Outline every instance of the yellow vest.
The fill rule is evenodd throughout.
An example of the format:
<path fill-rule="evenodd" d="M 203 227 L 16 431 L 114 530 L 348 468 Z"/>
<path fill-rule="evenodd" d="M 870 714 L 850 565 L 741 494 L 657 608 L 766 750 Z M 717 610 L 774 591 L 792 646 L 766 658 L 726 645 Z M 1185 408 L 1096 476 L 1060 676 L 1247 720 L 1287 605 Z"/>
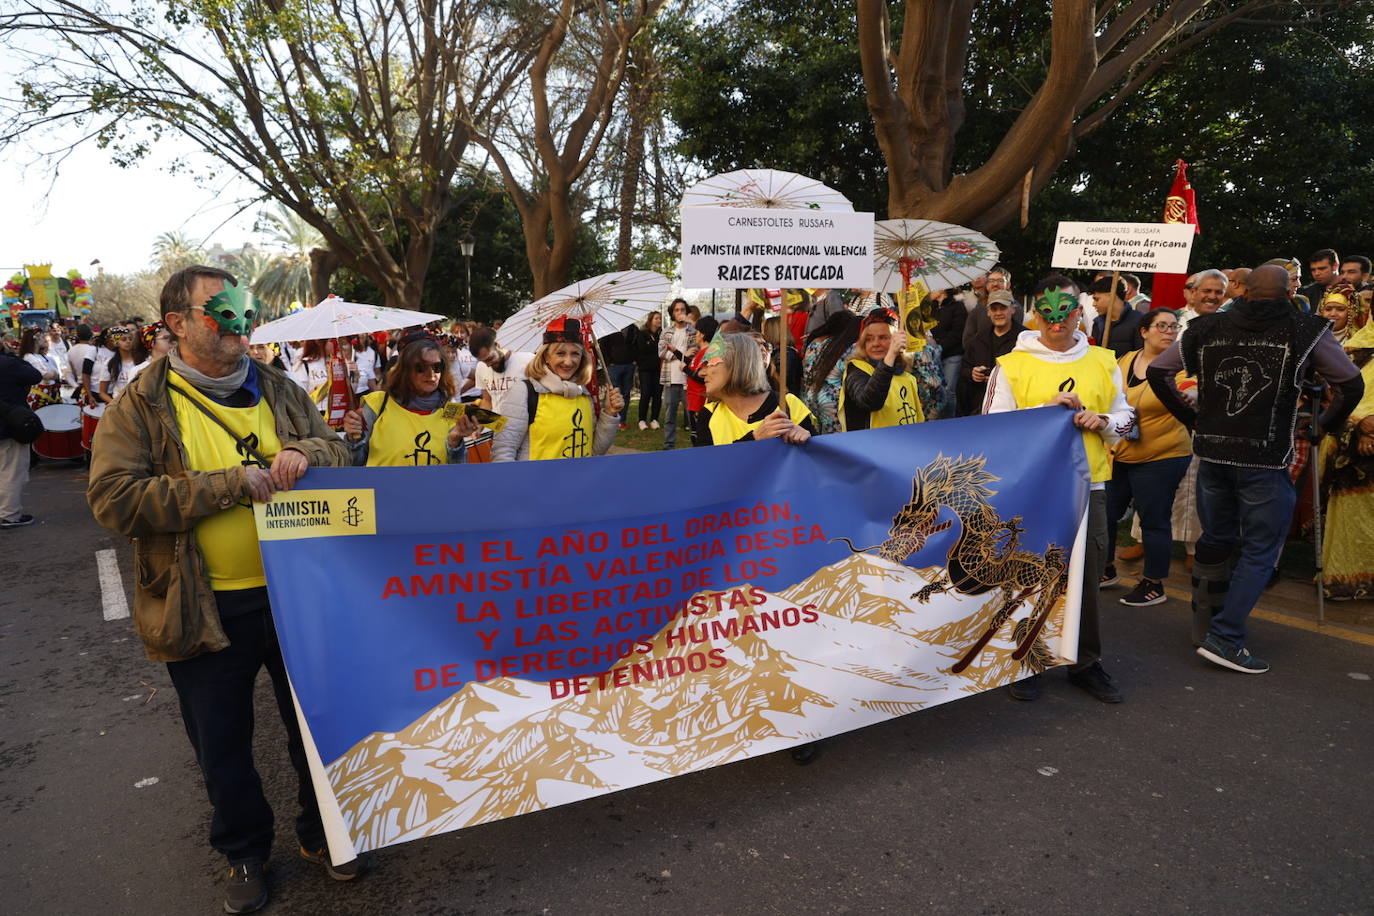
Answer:
<path fill-rule="evenodd" d="M 729 408 L 725 407 L 719 402 L 708 402 L 704 407 L 711 415 L 708 423 L 714 445 L 723 445 L 733 443 L 762 425 L 763 420 L 749 422 L 736 416 Z M 811 412 L 801 400 L 789 392 L 786 397 L 789 415 L 793 423 L 800 425 L 804 421 L 812 416 Z"/>
<path fill-rule="evenodd" d="M 893 376 L 887 397 L 882 407 L 870 414 L 870 428 L 878 428 L 919 423 L 925 421 L 919 397 L 919 389 L 912 372 L 909 370 Z M 871 376 L 876 369 L 866 361 L 856 359 L 848 361 L 841 381 L 838 410 L 842 431 L 846 428 L 845 413 L 845 389 L 844 380 L 851 368 L 856 368 Z"/>
<path fill-rule="evenodd" d="M 1050 362 L 1023 351 L 1016 350 L 998 358 L 997 362 L 1010 385 L 1019 409 L 1041 406 L 1060 392 L 1074 392 L 1087 410 L 1104 415 L 1110 411 L 1117 390 L 1112 377 L 1117 362 L 1113 351 L 1090 345 L 1084 355 L 1072 362 Z M 1088 458 L 1093 482 L 1103 482 L 1111 478 L 1111 461 L 1099 432 L 1080 430 Z"/>
<path fill-rule="evenodd" d="M 213 590 L 235 590 L 266 586 L 251 503 L 245 498 L 233 507 L 204 518 L 195 525 L 194 534 L 203 554 Z M 237 465 L 261 467 L 260 463 L 250 456 L 218 425 L 178 393 L 169 391 L 181 436 L 187 450 L 189 468 L 198 471 L 214 471 Z M 167 378 L 189 397 L 204 405 L 231 430 L 270 461 L 281 449 L 273 414 L 265 399 L 260 397 L 255 406 L 242 408 L 225 407 L 208 398 L 175 372 L 169 370 Z"/>
<path fill-rule="evenodd" d="M 376 418 L 369 440 L 367 466 L 427 466 L 447 463 L 447 435 L 455 423 L 445 417 L 442 410 L 423 413 L 409 410 L 382 391 L 373 391 L 363 397 L 363 403 L 371 408 Z"/>
<path fill-rule="evenodd" d="M 557 394 L 543 393 L 538 395 L 536 410 L 528 429 L 529 445 L 529 460 L 541 460 L 583 457 L 591 454 L 595 422 L 591 398 L 586 395 L 570 398 Z"/>

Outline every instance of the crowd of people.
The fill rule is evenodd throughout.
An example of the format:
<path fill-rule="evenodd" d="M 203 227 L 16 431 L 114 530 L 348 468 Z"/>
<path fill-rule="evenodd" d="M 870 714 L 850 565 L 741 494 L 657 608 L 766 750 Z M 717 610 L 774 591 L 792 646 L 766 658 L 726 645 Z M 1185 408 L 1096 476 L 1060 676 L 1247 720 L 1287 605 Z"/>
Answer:
<path fill-rule="evenodd" d="M 1101 590 L 1117 585 L 1117 524 L 1138 518 L 1142 576 L 1119 602 L 1144 607 L 1162 602 L 1175 540 L 1184 540 L 1191 560 L 1195 649 L 1210 662 L 1237 672 L 1262 673 L 1268 665 L 1249 651 L 1245 624 L 1288 539 L 1305 475 L 1320 473 L 1325 488 L 1305 514 L 1326 519 L 1323 557 L 1329 598 L 1374 597 L 1374 322 L 1369 322 L 1370 261 L 1323 250 L 1308 260 L 1313 283 L 1301 286 L 1301 264 L 1281 258 L 1248 270 L 1202 270 L 1187 280 L 1184 303 L 1151 302 L 1134 276 L 1043 277 L 1017 298 L 1009 269 L 999 264 L 964 289 L 934 291 L 909 312 L 873 293 L 833 290 L 798 292 L 771 318 L 759 297 L 722 321 L 681 300 L 595 342 L 585 323 L 559 315 L 531 353 L 504 349 L 494 328 L 468 321 L 347 340 L 248 347 L 242 291 L 232 275 L 216 268 L 188 267 L 167 281 L 158 322 L 28 329 L 0 359 L 0 420 L 17 430 L 12 413 L 53 398 L 74 399 L 99 416 L 91 451 L 88 500 L 99 523 L 136 540 L 135 623 L 149 657 L 167 663 L 214 810 L 210 843 L 229 860 L 226 910 L 243 913 L 263 905 L 273 826 L 251 756 L 253 679 L 262 666 L 270 672 L 302 788 L 297 830 L 301 854 L 344 881 L 367 869 L 365 858 L 335 867 L 328 858 L 268 602 L 250 505 L 295 484 L 311 466 L 406 466 L 572 458 L 605 454 L 627 426 L 662 431 L 664 449 L 675 448 L 680 430 L 697 447 L 776 439 L 800 448 L 815 436 L 1042 407 L 1067 411 L 1082 438 L 1091 476 L 1078 654 L 1068 681 L 1104 703 L 1121 702 L 1122 692 L 1102 666 Z M 19 502 L 29 457 L 18 436 L 0 435 L 0 528 L 31 523 Z M 342 382 L 351 403 L 334 429 L 325 422 L 332 390 Z M 1017 699 L 1038 698 L 1042 676 L 1011 685 Z"/>

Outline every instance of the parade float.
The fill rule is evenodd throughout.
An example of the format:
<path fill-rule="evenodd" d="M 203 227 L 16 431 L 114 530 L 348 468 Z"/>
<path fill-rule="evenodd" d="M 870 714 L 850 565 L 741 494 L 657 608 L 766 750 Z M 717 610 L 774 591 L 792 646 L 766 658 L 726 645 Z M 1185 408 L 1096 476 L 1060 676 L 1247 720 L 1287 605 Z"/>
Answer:
<path fill-rule="evenodd" d="M 29 318 L 38 317 L 44 325 L 52 318 L 89 318 L 94 302 L 89 284 L 79 270 L 71 269 L 62 277 L 53 276 L 51 264 L 25 265 L 22 271 L 14 273 L 0 290 L 0 321 L 13 326 L 25 326 L 24 313 L 30 313 Z"/>

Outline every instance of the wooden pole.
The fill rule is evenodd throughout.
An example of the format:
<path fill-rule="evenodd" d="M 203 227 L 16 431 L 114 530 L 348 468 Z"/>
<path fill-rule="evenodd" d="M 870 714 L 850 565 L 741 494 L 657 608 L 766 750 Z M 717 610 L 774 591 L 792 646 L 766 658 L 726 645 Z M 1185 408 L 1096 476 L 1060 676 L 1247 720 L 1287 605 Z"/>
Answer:
<path fill-rule="evenodd" d="M 783 289 L 780 303 L 779 326 L 779 370 L 778 374 L 779 410 L 786 416 L 790 416 L 786 401 L 787 389 L 786 379 L 787 373 L 788 348 L 787 344 L 790 334 L 788 328 L 787 314 L 788 304 L 788 290 Z"/>
<path fill-rule="evenodd" d="M 1102 339 L 1098 345 L 1109 349 L 1108 342 L 1113 319 L 1112 314 L 1114 304 L 1118 301 L 1118 285 L 1120 281 L 1120 270 L 1114 270 L 1111 285 L 1111 296 L 1104 322 L 1104 330 Z M 1125 305 L 1124 298 L 1121 302 L 1123 309 Z"/>

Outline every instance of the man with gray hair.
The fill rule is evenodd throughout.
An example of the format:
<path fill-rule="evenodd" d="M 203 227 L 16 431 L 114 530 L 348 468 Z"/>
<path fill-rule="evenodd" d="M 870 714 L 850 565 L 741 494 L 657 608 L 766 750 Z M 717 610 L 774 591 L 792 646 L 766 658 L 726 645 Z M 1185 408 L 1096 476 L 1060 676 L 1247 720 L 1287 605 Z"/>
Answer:
<path fill-rule="evenodd" d="M 1190 304 L 1179 312 L 1180 333 L 1185 329 L 1190 321 L 1199 316 L 1217 313 L 1225 299 L 1225 291 L 1229 282 L 1225 274 L 1217 269 L 1205 269 L 1189 277 L 1185 287 L 1185 294 Z"/>

